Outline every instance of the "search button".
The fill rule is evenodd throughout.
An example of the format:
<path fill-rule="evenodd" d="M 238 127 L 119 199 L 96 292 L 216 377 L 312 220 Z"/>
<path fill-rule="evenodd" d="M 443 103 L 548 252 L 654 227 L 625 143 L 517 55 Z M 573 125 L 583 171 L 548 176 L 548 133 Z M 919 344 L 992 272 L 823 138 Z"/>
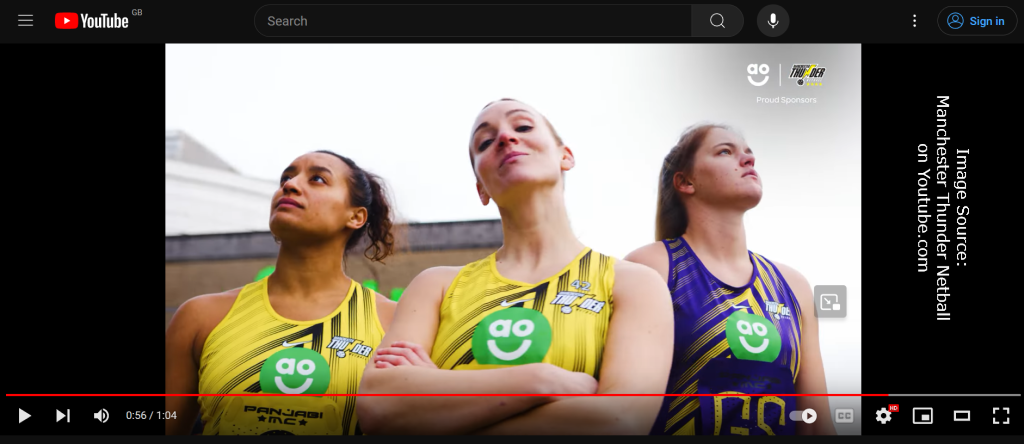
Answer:
<path fill-rule="evenodd" d="M 956 6 L 944 8 L 937 17 L 937 25 L 943 33 L 953 36 L 1005 36 L 1013 32 L 1017 26 L 1018 18 L 1015 12 L 1010 7 L 996 6 Z"/>
<path fill-rule="evenodd" d="M 719 27 L 724 29 L 724 17 L 719 13 L 713 13 L 710 18 L 710 22 L 713 27 Z"/>
<path fill-rule="evenodd" d="M 743 27 L 744 22 L 743 15 L 735 5 L 692 5 L 691 14 L 691 37 L 731 37 L 737 35 Z"/>

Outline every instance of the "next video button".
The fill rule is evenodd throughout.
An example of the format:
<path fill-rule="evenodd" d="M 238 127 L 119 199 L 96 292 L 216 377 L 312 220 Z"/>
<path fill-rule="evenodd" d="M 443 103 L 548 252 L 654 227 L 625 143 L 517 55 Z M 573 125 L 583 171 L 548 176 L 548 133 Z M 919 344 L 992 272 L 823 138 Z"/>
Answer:
<path fill-rule="evenodd" d="M 938 15 L 938 26 L 943 33 L 954 36 L 1004 36 L 1013 32 L 1017 25 L 1017 15 L 1011 8 L 1000 6 L 955 6 L 944 8 Z"/>

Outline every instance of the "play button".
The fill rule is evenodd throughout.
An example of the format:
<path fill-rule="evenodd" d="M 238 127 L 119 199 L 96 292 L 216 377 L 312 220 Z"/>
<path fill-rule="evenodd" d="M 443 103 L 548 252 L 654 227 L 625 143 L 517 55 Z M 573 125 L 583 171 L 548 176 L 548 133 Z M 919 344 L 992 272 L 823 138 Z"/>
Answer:
<path fill-rule="evenodd" d="M 63 22 L 65 25 L 69 22 L 71 21 L 66 17 L 63 17 Z"/>
<path fill-rule="evenodd" d="M 23 410 L 19 408 L 19 423 L 23 422 L 31 416 Z"/>
<path fill-rule="evenodd" d="M 812 409 L 807 409 L 802 412 L 801 418 L 804 423 L 810 424 L 816 422 L 816 412 Z"/>

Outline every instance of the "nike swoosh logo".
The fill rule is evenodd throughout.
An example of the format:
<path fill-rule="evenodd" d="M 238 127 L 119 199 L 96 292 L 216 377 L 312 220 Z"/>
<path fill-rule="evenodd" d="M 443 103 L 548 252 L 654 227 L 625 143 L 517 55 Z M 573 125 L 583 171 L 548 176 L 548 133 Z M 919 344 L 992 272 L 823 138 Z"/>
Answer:
<path fill-rule="evenodd" d="M 528 301 L 535 299 L 536 298 L 532 298 L 528 299 L 525 299 L 519 300 L 513 303 L 509 303 L 507 300 L 503 300 L 500 305 L 503 307 L 509 307 L 518 303 Z"/>
<path fill-rule="evenodd" d="M 288 341 L 284 341 L 283 344 L 284 347 L 292 347 L 298 345 L 308 343 L 312 341 L 308 341 L 293 343 L 289 343 Z"/>
<path fill-rule="evenodd" d="M 751 308 L 748 306 L 738 306 L 734 304 L 733 303 L 732 308 L 736 309 L 743 308 Z"/>

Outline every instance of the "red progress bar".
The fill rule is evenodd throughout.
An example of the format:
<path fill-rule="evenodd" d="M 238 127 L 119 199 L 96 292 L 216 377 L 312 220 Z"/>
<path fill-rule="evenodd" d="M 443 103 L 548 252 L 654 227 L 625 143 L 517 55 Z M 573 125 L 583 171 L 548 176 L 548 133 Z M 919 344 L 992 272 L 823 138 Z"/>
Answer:
<path fill-rule="evenodd" d="M 717 394 L 571 394 L 563 395 L 559 394 L 551 395 L 527 394 L 6 394 L 7 397 L 202 397 L 225 396 L 313 396 L 317 397 L 332 396 L 413 396 L 417 397 L 456 396 L 580 396 L 645 396 L 665 397 L 708 396 L 733 397 L 737 395 Z M 887 394 L 750 394 L 746 396 L 827 396 L 831 397 L 842 396 L 865 397 L 881 397 L 890 396 Z"/>

